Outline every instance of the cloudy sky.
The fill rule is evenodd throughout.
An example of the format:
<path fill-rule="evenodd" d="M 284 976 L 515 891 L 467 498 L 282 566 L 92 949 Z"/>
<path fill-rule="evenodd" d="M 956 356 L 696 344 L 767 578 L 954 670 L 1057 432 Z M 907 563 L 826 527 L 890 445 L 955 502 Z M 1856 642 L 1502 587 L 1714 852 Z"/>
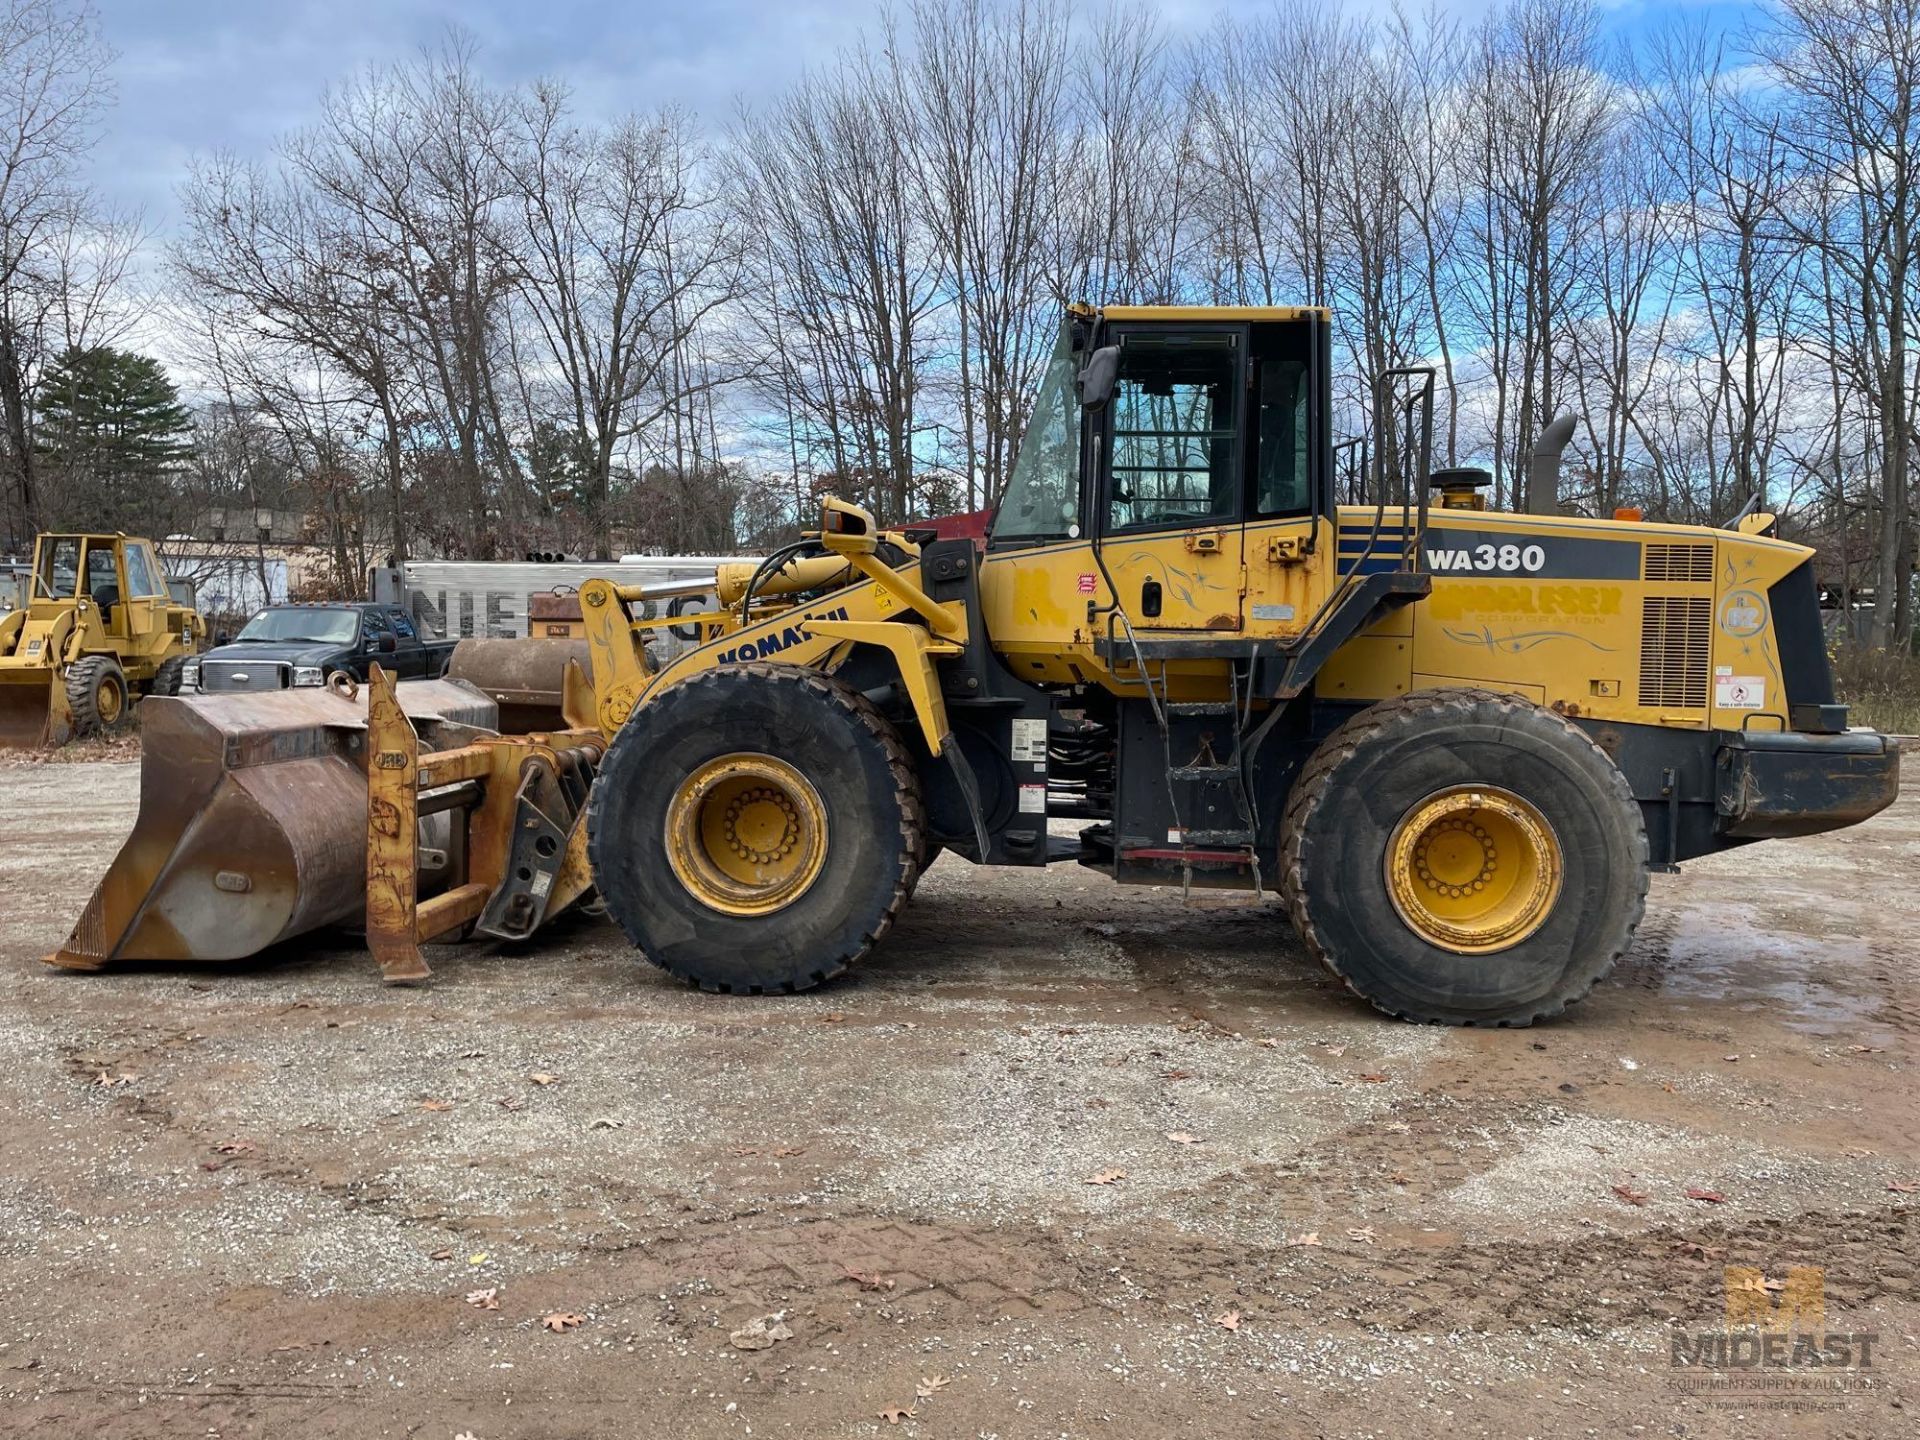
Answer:
<path fill-rule="evenodd" d="M 223 146 L 247 153 L 263 151 L 274 137 L 311 119 L 321 90 L 365 65 L 401 59 L 460 25 L 479 40 L 483 70 L 501 81 L 556 75 L 571 85 L 584 110 L 613 112 L 677 101 L 716 125 L 730 117 L 736 100 L 779 91 L 809 64 L 823 62 L 871 25 L 879 6 L 866 0 L 645 0 L 309 0 L 97 0 L 117 61 L 119 103 L 97 159 L 97 180 L 112 196 L 142 205 L 150 222 L 166 230 L 175 186 L 190 155 Z M 1174 35 L 1197 34 L 1219 13 L 1250 14 L 1266 9 L 1268 0 L 1167 0 L 1155 7 Z M 1474 14 L 1487 0 L 1442 0 L 1447 8 Z"/>

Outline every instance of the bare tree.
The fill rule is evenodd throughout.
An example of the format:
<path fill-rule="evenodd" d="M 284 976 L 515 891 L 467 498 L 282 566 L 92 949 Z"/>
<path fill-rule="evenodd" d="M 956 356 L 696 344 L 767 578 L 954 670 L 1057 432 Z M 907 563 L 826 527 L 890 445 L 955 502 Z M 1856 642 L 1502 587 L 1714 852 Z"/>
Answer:
<path fill-rule="evenodd" d="M 607 558 L 606 516 L 617 450 L 697 391 L 708 391 L 722 377 L 708 369 L 679 363 L 695 334 L 733 294 L 737 258 L 734 232 L 698 183 L 699 160 L 684 116 L 668 111 L 645 121 L 632 116 L 603 131 L 582 128 L 567 121 L 565 93 L 544 84 L 526 98 L 509 162 L 523 215 L 524 299 L 556 377 L 555 400 L 584 449 L 588 475 L 584 503 L 600 558 Z"/>
<path fill-rule="evenodd" d="M 32 535 L 42 520 L 42 503 L 37 491 L 31 427 L 34 377 L 48 350 L 43 341 L 49 316 L 66 311 L 70 322 L 69 287 L 80 250 L 75 237 L 94 228 L 99 206 L 80 175 L 101 118 L 113 95 L 109 72 L 111 58 L 92 5 L 46 0 L 0 0 L 0 470 L 8 479 L 8 525 L 16 540 Z M 120 262 L 96 265 L 93 285 L 109 290 L 118 281 Z M 109 252 L 125 249 L 110 238 Z"/>

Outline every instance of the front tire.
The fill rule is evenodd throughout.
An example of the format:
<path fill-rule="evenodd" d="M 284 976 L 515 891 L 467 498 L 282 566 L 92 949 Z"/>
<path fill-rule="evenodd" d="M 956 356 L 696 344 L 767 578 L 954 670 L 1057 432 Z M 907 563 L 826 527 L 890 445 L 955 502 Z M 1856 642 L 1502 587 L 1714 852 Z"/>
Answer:
<path fill-rule="evenodd" d="M 89 656 L 74 662 L 67 670 L 65 681 L 75 736 L 83 738 L 113 733 L 128 724 L 133 700 L 125 674 L 116 661 L 107 656 Z"/>
<path fill-rule="evenodd" d="M 655 964 L 709 991 L 793 994 L 843 974 L 883 937 L 914 888 L 926 838 L 916 770 L 894 729 L 858 691 L 827 674 L 799 667 L 753 663 L 697 675 L 639 707 L 614 737 L 593 786 L 588 815 L 588 844 L 595 884 L 621 931 Z"/>
<path fill-rule="evenodd" d="M 1377 704 L 1347 722 L 1318 748 L 1293 787 L 1283 823 L 1282 869 L 1290 913 L 1307 949 L 1357 994 L 1388 1014 L 1430 1024 L 1523 1026 L 1558 1014 L 1588 993 L 1626 950 L 1644 910 L 1649 855 L 1640 809 L 1619 769 L 1582 730 L 1558 715 L 1511 695 L 1459 689 L 1417 692 Z"/>

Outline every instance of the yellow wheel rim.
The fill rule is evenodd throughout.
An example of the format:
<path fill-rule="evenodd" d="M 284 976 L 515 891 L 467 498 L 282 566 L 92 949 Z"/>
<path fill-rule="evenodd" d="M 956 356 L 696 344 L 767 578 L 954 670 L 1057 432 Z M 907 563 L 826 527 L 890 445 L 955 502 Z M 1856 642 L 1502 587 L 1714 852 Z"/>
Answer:
<path fill-rule="evenodd" d="M 665 819 L 669 864 L 684 887 L 705 905 L 724 914 L 759 915 L 774 912 L 800 899 L 817 879 L 827 855 L 827 813 L 815 787 L 793 765 L 764 754 L 736 753 L 709 760 L 677 785 Z"/>
<path fill-rule="evenodd" d="M 1437 793 L 1416 806 L 1394 827 L 1384 861 L 1388 892 L 1402 920 L 1428 943 L 1457 952 L 1481 954 L 1507 949 L 1535 934 L 1552 910 L 1563 885 L 1564 865 L 1558 838 L 1540 811 L 1519 796 L 1493 786 L 1456 786 Z"/>
<path fill-rule="evenodd" d="M 119 721 L 124 705 L 123 693 L 117 681 L 110 675 L 103 679 L 96 695 L 95 705 L 97 713 L 103 726 L 110 727 Z"/>

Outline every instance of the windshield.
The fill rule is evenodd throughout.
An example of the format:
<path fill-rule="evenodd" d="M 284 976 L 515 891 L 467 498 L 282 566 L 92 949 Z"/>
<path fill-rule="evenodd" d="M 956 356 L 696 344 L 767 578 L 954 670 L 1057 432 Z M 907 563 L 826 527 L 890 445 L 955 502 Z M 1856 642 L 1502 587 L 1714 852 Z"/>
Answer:
<path fill-rule="evenodd" d="M 270 609 L 257 614 L 236 637 L 236 643 L 309 641 L 344 645 L 357 638 L 359 631 L 359 615 L 356 611 L 328 609 Z"/>
<path fill-rule="evenodd" d="M 59 537 L 42 541 L 39 577 L 39 594 L 45 598 L 62 599 L 72 597 L 79 570 L 81 541 L 78 537 Z"/>
<path fill-rule="evenodd" d="M 1062 327 L 1061 335 L 1041 381 L 1027 429 L 991 532 L 994 541 L 1066 538 L 1079 519 L 1078 450 L 1080 411 L 1074 391 L 1075 366 L 1070 322 Z"/>

